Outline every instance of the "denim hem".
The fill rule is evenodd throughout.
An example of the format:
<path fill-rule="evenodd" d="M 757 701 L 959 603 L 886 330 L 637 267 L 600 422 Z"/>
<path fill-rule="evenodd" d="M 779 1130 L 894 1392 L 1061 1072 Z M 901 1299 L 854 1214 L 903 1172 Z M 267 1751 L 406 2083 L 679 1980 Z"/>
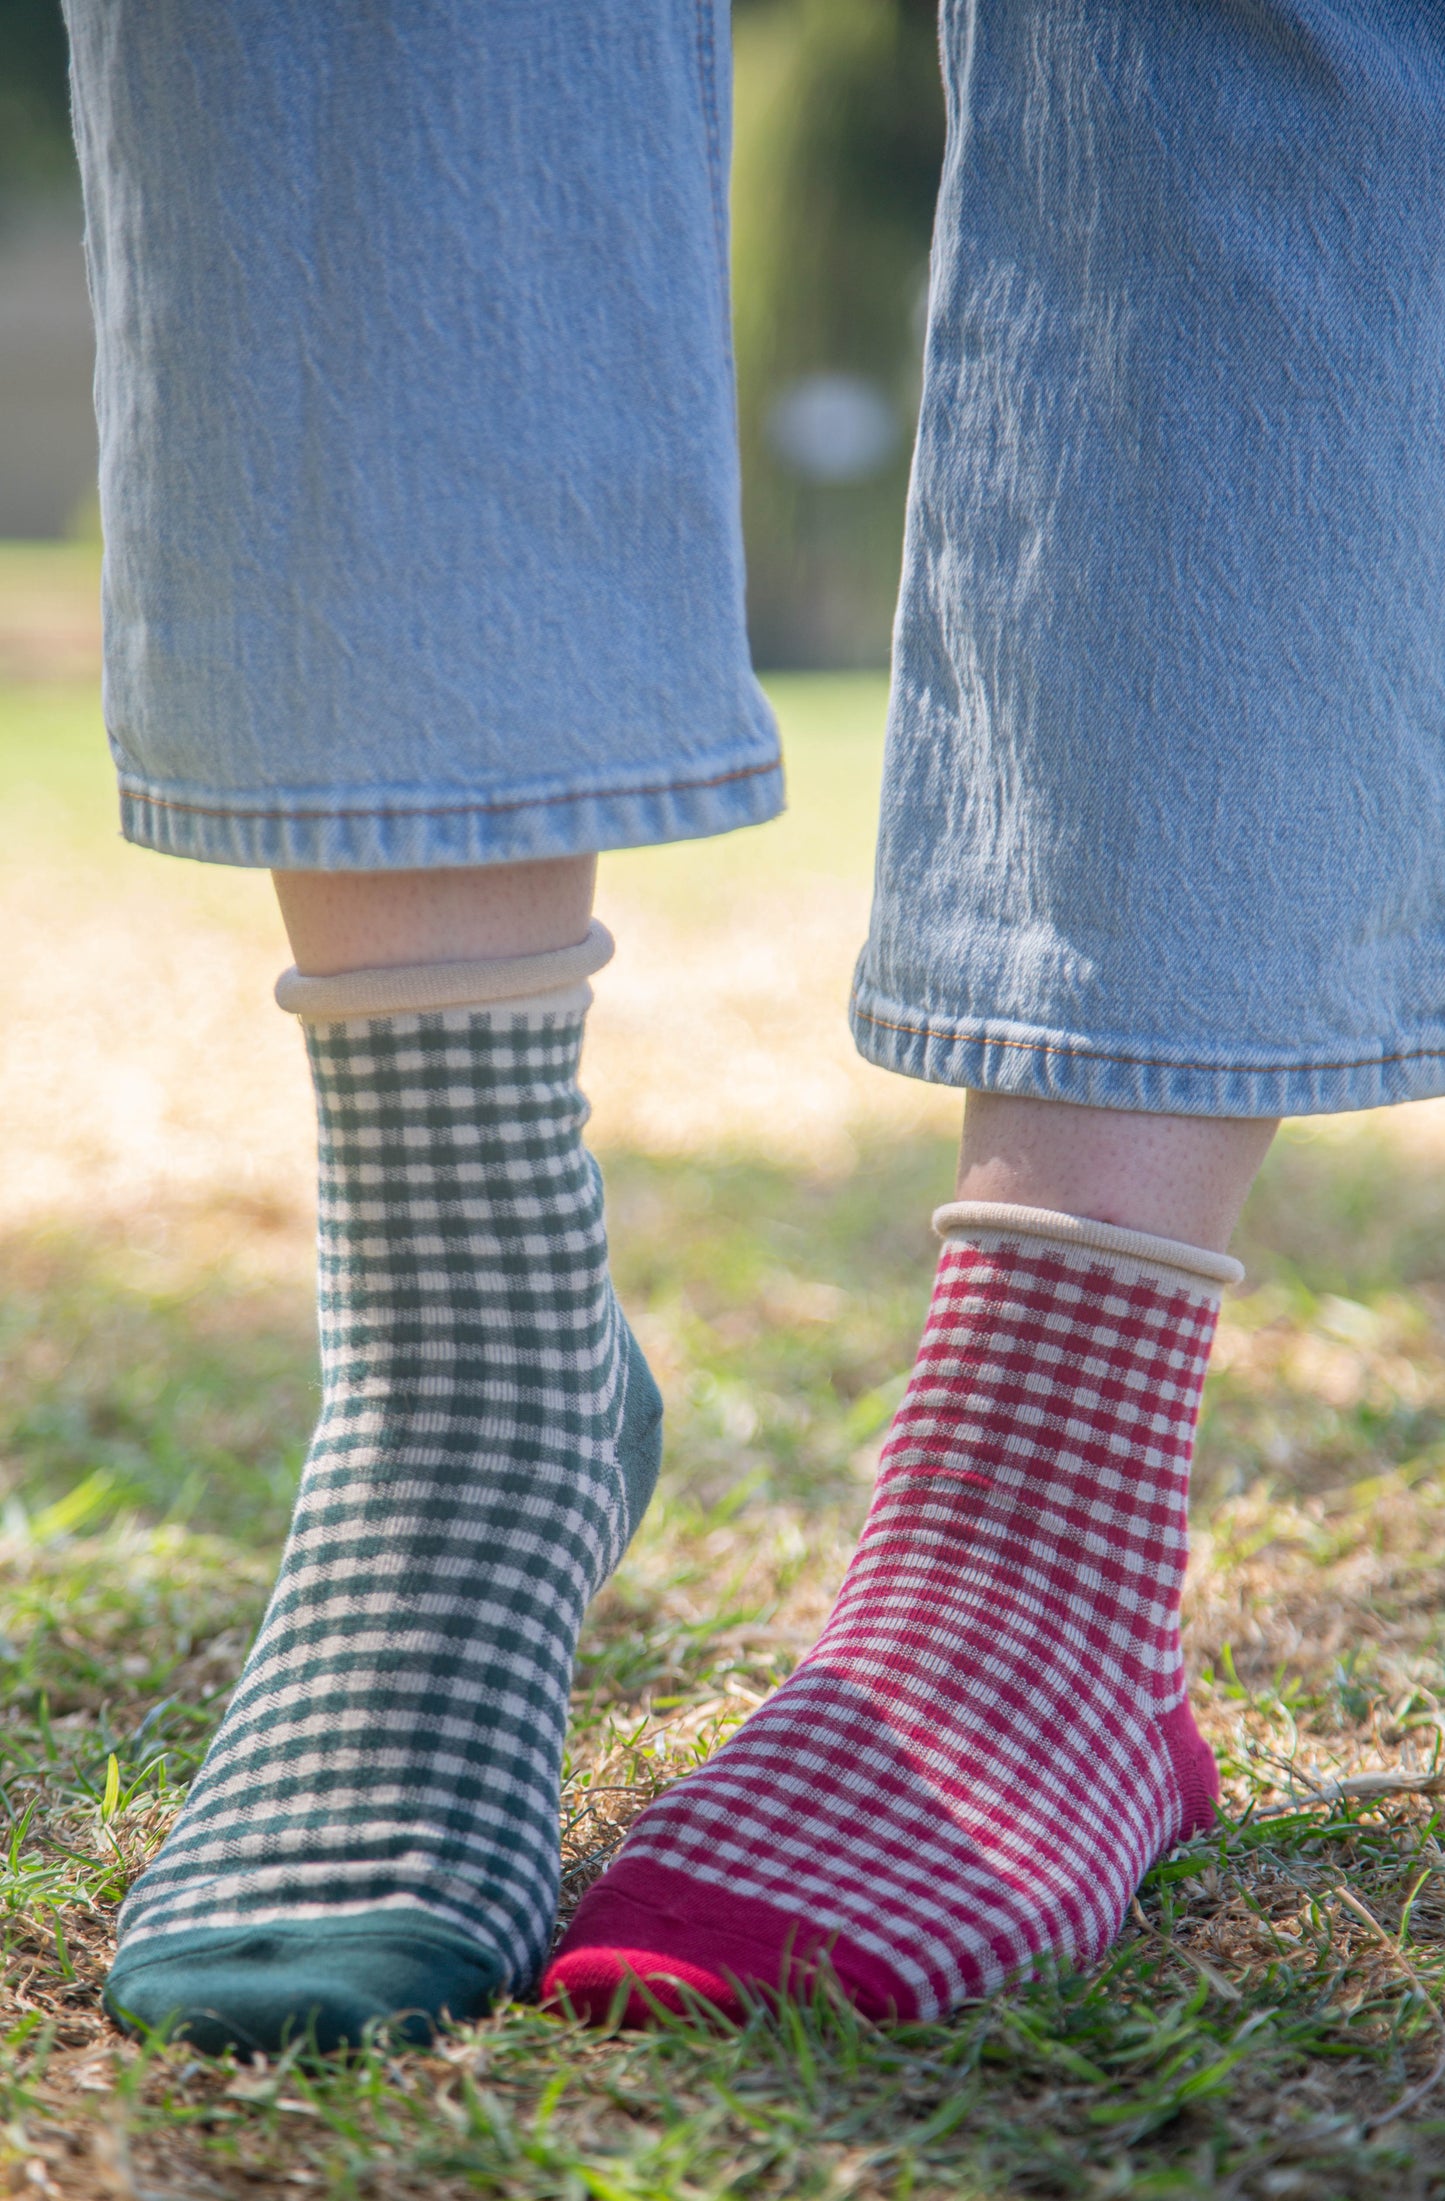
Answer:
<path fill-rule="evenodd" d="M 121 776 L 121 826 L 125 839 L 160 852 L 222 864 L 281 869 L 354 870 L 424 869 L 512 862 L 713 836 L 775 817 L 785 805 L 782 765 L 776 755 L 689 781 L 618 789 L 409 804 L 335 796 L 306 798 L 221 796 L 189 788 L 172 792 Z"/>
<path fill-rule="evenodd" d="M 1213 1063 L 1151 1056 L 1142 1045 L 984 1020 L 930 1016 L 858 988 L 851 1003 L 850 1019 L 856 1044 L 864 1058 L 883 1068 L 935 1084 L 1100 1107 L 1212 1117 L 1247 1118 L 1350 1112 L 1445 1094 L 1445 1033 L 1432 1045 L 1400 1041 L 1368 1057 L 1325 1061 Z"/>

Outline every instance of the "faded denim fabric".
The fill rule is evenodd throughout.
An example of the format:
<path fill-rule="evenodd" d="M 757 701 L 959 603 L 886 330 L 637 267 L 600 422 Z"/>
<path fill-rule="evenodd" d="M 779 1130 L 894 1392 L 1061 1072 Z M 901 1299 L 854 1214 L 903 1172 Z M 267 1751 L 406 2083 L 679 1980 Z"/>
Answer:
<path fill-rule="evenodd" d="M 854 1031 L 870 1060 L 931 1081 L 1108 1106 L 1237 1116 L 1363 1108 L 1445 1090 L 1445 8 L 1416 0 L 945 0 L 943 31 L 951 134 L 936 235 L 922 420 L 909 513 L 872 932 L 857 975 Z"/>
<path fill-rule="evenodd" d="M 260 0 L 68 0 L 75 108 L 98 335 L 107 716 L 130 838 L 186 856 L 278 867 L 385 868 L 505 861 L 712 833 L 771 816 L 782 804 L 775 727 L 746 655 L 727 297 L 728 18 L 725 0 L 485 0 L 305 7 Z"/>
<path fill-rule="evenodd" d="M 856 980 L 854 1031 L 871 1060 L 934 1081 L 1110 1106 L 1231 1115 L 1347 1109 L 1445 1091 L 1445 7 L 1392 0 L 945 0 L 941 33 L 952 124 L 934 254 L 927 361 L 899 614 L 873 925 Z M 108 713 L 132 838 L 228 862 L 363 868 L 497 861 L 708 833 L 771 816 L 782 801 L 773 727 L 745 660 L 726 284 L 726 0 L 495 0 L 284 11 L 274 0 L 68 0 L 100 350 Z"/>

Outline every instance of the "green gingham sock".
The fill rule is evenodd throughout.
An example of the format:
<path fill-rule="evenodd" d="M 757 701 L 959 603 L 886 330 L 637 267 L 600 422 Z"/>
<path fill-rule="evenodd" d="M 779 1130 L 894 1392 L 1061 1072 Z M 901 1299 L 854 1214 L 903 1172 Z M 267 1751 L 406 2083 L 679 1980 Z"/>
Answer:
<path fill-rule="evenodd" d="M 559 1776 L 575 1647 L 585 1604 L 618 1562 L 656 1480 L 662 1407 L 609 1284 L 601 1183 L 580 1138 L 587 1111 L 576 1084 L 586 987 L 525 1002 L 307 1025 L 319 1115 L 322 1408 L 271 1605 L 224 1722 L 169 1839 L 127 1898 L 106 2005 L 125 2021 L 177 2026 L 202 2047 L 273 2047 L 312 2027 L 322 2048 L 357 2038 L 366 2019 L 409 2013 L 414 2035 L 444 2010 L 459 2018 L 534 1980 L 547 1948 L 557 1905 Z"/>

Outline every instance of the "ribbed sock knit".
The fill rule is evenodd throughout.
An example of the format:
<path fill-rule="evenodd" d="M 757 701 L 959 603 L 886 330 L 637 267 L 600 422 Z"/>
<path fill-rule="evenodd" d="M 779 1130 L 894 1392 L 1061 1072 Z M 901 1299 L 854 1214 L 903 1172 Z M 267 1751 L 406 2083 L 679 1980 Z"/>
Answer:
<path fill-rule="evenodd" d="M 275 2048 L 312 2027 L 322 2048 L 357 2039 L 367 2019 L 404 2013 L 420 2036 L 443 2010 L 460 2019 L 536 1978 L 553 1927 L 559 1880 L 558 1785 L 575 1645 L 586 1602 L 617 1563 L 648 1499 L 657 1470 L 661 1403 L 609 1285 L 600 1178 L 580 1139 L 586 1111 L 576 1085 L 586 987 L 527 1001 L 309 1024 L 320 1133 L 320 1309 L 324 1398 L 275 1592 L 227 1715 L 173 1831 L 126 1901 L 106 2002 L 113 2015 L 179 2027 L 202 2047 Z"/>
<path fill-rule="evenodd" d="M 1112 1942 L 1143 1874 L 1164 1850 L 1210 1821 L 1218 1776 L 1187 1705 L 1179 1636 L 1190 1451 L 1221 1286 L 1238 1268 L 1223 1257 L 1041 1212 L 958 1206 L 940 1213 L 948 1235 L 916 1370 L 887 1442 L 862 1540 L 821 1639 L 792 1677 L 705 1766 L 670 1788 L 643 1812 L 613 1866 L 586 1895 L 543 1988 L 601 2019 L 624 1983 L 641 1979 L 665 2006 L 686 2007 L 681 1985 L 729 2014 L 741 2008 L 738 1989 L 802 1988 L 825 1957 L 847 1996 L 873 2017 L 933 2018 L 1055 1958 L 1088 1963 Z M 632 1988 L 627 2012 L 642 2023 L 647 2001 Z"/>

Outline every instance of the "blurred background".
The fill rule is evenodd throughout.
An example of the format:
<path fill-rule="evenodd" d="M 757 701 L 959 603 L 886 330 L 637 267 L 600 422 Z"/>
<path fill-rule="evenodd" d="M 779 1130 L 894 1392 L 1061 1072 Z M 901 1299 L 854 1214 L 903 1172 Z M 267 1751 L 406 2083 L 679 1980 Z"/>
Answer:
<path fill-rule="evenodd" d="M 764 668 L 878 666 L 887 660 L 919 370 L 930 224 L 944 132 L 932 0 L 740 0 L 736 12 L 735 275 L 739 394 L 754 657 Z M 94 534 L 90 333 L 81 253 L 79 196 L 68 132 L 65 41 L 58 0 L 0 0 L 0 539 L 56 539 Z"/>
<path fill-rule="evenodd" d="M 82 256 L 79 192 L 69 135 L 65 36 L 57 0 L 0 0 L 0 538 L 52 539 L 93 530 L 95 442 L 90 393 L 92 349 Z"/>

